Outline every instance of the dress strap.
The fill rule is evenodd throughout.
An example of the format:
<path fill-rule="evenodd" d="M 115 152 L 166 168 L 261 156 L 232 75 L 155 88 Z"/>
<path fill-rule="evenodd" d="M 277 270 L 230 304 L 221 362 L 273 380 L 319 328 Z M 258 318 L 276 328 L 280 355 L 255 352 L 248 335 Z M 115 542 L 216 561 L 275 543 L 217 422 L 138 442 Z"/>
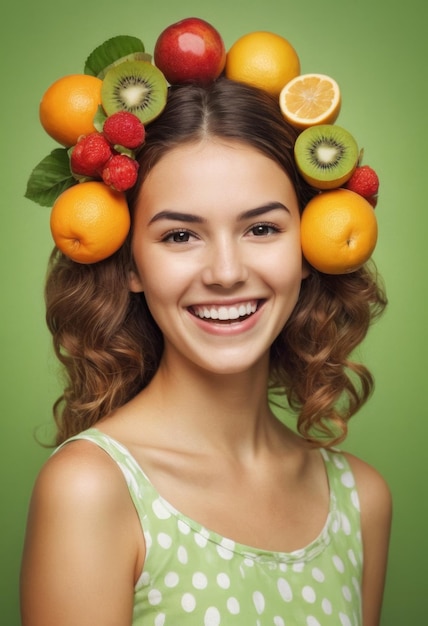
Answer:
<path fill-rule="evenodd" d="M 360 518 L 360 504 L 355 479 L 350 464 L 344 455 L 339 451 L 332 449 L 331 450 L 321 449 L 321 452 L 324 459 L 329 485 L 331 498 L 334 503 L 334 507 L 339 513 L 336 523 L 340 525 L 346 536 L 357 530 L 357 534 L 360 538 L 361 519 Z"/>

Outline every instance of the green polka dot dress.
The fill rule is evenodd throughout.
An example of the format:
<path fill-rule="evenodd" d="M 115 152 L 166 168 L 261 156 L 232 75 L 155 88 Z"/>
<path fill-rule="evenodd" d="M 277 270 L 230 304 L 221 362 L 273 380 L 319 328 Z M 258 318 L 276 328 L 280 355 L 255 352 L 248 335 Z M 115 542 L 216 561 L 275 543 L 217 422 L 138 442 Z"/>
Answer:
<path fill-rule="evenodd" d="M 179 512 L 160 496 L 127 449 L 111 438 L 92 428 L 73 438 L 90 440 L 106 451 L 118 465 L 124 476 L 143 529 L 147 551 L 144 569 L 135 587 L 133 626 L 361 626 L 361 596 L 362 550 L 358 498 L 352 473 L 346 460 L 340 453 L 322 450 L 330 486 L 330 510 L 325 526 L 319 536 L 305 548 L 288 553 L 266 551 L 243 545 L 212 532 Z"/>

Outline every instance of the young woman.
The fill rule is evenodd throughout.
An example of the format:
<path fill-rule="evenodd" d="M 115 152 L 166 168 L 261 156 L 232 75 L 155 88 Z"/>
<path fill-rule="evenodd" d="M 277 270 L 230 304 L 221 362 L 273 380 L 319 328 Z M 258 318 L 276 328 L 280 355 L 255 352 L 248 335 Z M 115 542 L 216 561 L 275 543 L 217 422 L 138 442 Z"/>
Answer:
<path fill-rule="evenodd" d="M 292 152 L 296 134 L 283 120 L 276 102 L 263 92 L 221 78 L 209 87 L 186 86 L 171 88 L 165 112 L 149 126 L 140 161 L 140 179 L 129 200 L 133 226 L 128 241 L 114 256 L 94 265 L 78 265 L 54 251 L 46 288 L 47 316 L 58 356 L 69 374 L 65 393 L 56 407 L 59 447 L 38 476 L 32 499 L 22 571 L 22 626 L 175 626 L 183 624 L 207 626 L 378 625 L 384 583 L 391 512 L 390 494 L 381 476 L 363 461 L 330 448 L 345 437 L 347 421 L 370 395 L 373 380 L 366 368 L 348 359 L 386 303 L 374 271 L 367 266 L 347 275 L 330 276 L 317 272 L 303 260 L 300 244 L 300 214 L 314 192 L 298 176 Z M 286 394 L 290 406 L 298 412 L 298 433 L 289 429 L 273 414 L 269 391 Z"/>

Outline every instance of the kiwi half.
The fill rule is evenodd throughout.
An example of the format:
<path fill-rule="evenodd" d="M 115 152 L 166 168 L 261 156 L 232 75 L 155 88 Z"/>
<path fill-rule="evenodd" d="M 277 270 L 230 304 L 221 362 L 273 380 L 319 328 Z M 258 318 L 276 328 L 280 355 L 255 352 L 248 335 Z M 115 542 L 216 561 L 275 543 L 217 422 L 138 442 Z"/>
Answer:
<path fill-rule="evenodd" d="M 142 60 L 131 60 L 122 62 L 108 70 L 103 80 L 101 95 L 102 105 L 107 115 L 111 115 L 119 111 L 128 111 L 137 116 L 144 125 L 156 118 L 162 111 L 165 106 L 167 98 L 167 82 L 162 72 L 150 62 Z"/>
<path fill-rule="evenodd" d="M 114 67 L 126 61 L 135 61 L 133 60 L 142 61 L 146 61 L 151 63 L 152 58 L 150 54 L 143 52 L 134 52 L 119 59 L 113 62 L 106 67 L 97 74 L 97 77 L 103 80 L 108 71 Z"/>
<path fill-rule="evenodd" d="M 359 157 L 359 151 L 357 143 L 353 136 L 343 128 L 336 125 L 319 125 L 307 128 L 297 138 L 294 149 L 296 164 L 303 178 L 314 187 L 323 190 L 336 188 L 341 186 L 350 178 L 358 163 Z"/>

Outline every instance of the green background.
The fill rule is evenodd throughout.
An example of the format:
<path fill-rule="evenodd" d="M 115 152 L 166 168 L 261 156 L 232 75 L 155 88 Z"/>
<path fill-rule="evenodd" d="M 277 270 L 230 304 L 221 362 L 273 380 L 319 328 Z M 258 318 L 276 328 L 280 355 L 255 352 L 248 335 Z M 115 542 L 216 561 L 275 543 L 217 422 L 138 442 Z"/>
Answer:
<path fill-rule="evenodd" d="M 426 623 L 425 563 L 427 550 L 424 497 L 426 493 L 426 412 L 422 405 L 427 344 L 426 327 L 426 250 L 427 210 L 425 206 L 427 122 L 423 81 L 426 77 L 426 34 L 418 0 L 408 0 L 397 5 L 386 0 L 310 0 L 289 2 L 285 0 L 201 0 L 129 0 L 125 3 L 108 0 L 42 0 L 3 10 L 0 28 L 2 53 L 1 144 L 1 360 L 2 412 L 0 446 L 1 479 L 0 622 L 8 626 L 18 626 L 18 576 L 27 505 L 35 475 L 49 453 L 35 442 L 32 431 L 40 426 L 44 435 L 51 434 L 51 405 L 59 391 L 57 368 L 45 328 L 42 290 L 46 264 L 52 244 L 49 231 L 49 211 L 23 198 L 27 177 L 34 165 L 56 146 L 38 124 L 38 104 L 43 91 L 59 76 L 82 71 L 86 56 L 102 41 L 119 33 L 141 36 L 150 52 L 160 31 L 174 21 L 192 15 L 207 19 L 221 31 L 227 47 L 245 32 L 263 29 L 280 33 L 292 42 L 299 53 L 303 72 L 322 72 L 332 75 L 340 84 L 344 102 L 339 122 L 353 133 L 365 151 L 365 162 L 377 168 L 382 184 L 377 213 L 381 234 L 374 257 L 387 284 L 390 308 L 359 352 L 377 377 L 376 394 L 352 423 L 346 448 L 376 466 L 388 480 L 394 497 L 395 510 L 389 569 L 382 624 L 389 626 Z"/>

